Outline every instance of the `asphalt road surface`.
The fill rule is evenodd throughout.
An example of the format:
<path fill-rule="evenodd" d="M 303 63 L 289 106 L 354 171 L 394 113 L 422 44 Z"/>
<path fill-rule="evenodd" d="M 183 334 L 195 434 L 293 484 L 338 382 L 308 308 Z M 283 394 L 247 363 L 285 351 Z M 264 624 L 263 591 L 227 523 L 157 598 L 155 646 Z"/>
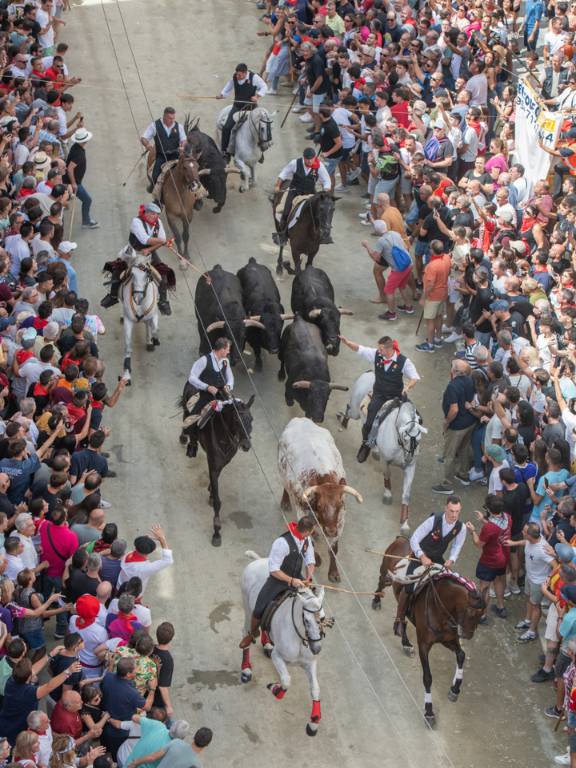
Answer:
<path fill-rule="evenodd" d="M 253 683 L 241 686 L 239 641 L 244 625 L 238 584 L 248 548 L 265 556 L 273 539 L 286 528 L 279 506 L 281 486 L 276 466 L 277 437 L 289 419 L 302 413 L 286 407 L 276 359 L 265 358 L 262 374 L 236 368 L 237 394 L 247 397 L 255 390 L 253 451 L 239 455 L 221 477 L 223 544 L 219 550 L 210 545 L 211 522 L 204 455 L 188 460 L 178 441 L 180 415 L 175 404 L 199 347 L 193 304 L 196 274 L 179 272 L 172 317 L 160 319 L 161 346 L 152 353 L 145 352 L 143 328 L 134 335 L 133 384 L 108 422 L 114 427 L 109 444 L 118 478 L 106 482 L 106 496 L 114 505 L 108 516 L 133 536 L 160 521 L 174 550 L 175 566 L 156 577 L 147 594 L 156 621 L 169 620 L 176 624 L 174 697 L 177 715 L 214 729 L 215 740 L 203 759 L 207 766 L 261 767 L 312 764 L 317 768 L 391 766 L 443 768 L 529 767 L 545 764 L 566 745 L 541 712 L 552 700 L 552 687 L 529 683 L 540 648 L 519 646 L 513 626 L 523 611 L 524 597 L 508 599 L 509 620 L 490 619 L 465 646 L 467 655 L 461 699 L 453 705 L 446 697 L 455 667 L 454 656 L 441 647 L 431 654 L 437 729 L 431 733 L 422 722 L 423 694 L 419 661 L 405 657 L 392 633 L 393 603 L 389 594 L 380 613 L 371 611 L 370 598 L 328 593 L 326 610 L 337 618 L 318 659 L 323 718 L 315 740 L 305 735 L 311 704 L 303 671 L 294 668 L 291 688 L 281 703 L 273 699 L 265 684 L 278 679 L 270 661 L 255 651 Z M 255 34 L 259 27 L 254 2 L 216 0 L 115 2 L 90 0 L 73 6 L 63 37 L 74 43 L 70 70 L 85 77 L 74 93 L 94 138 L 88 146 L 88 173 L 84 183 L 94 198 L 93 216 L 101 222 L 100 230 L 82 231 L 77 210 L 72 238 L 80 244 L 75 256 L 81 292 L 96 305 L 103 294 L 101 268 L 125 244 L 130 220 L 147 196 L 142 164 L 123 187 L 141 149 L 136 137 L 167 104 L 201 118 L 201 128 L 211 133 L 222 102 L 192 97 L 216 95 L 240 60 L 259 70 L 266 42 Z M 315 263 L 330 274 L 340 304 L 354 310 L 354 317 L 343 317 L 342 332 L 357 342 L 372 344 L 381 334 L 392 332 L 423 376 L 413 395 L 428 427 L 413 489 L 411 521 L 417 523 L 443 503 L 430 489 L 442 474 L 435 458 L 441 443 L 441 392 L 448 379 L 449 351 L 423 355 L 415 351 L 417 315 L 385 327 L 368 299 L 375 293 L 369 260 L 359 242 L 370 235 L 359 223 L 360 193 L 357 188 L 337 202 L 332 246 L 323 246 Z M 290 88 L 264 102 L 274 112 L 273 146 L 258 169 L 258 187 L 240 195 L 237 176 L 232 177 L 227 205 L 218 216 L 206 205 L 192 223 L 192 260 L 204 270 L 217 263 L 234 272 L 252 256 L 274 268 L 276 251 L 271 242 L 272 218 L 267 195 L 281 166 L 304 148 L 304 126 L 292 115 L 281 132 L 278 127 L 291 99 Z M 356 422 L 342 433 L 335 415 L 346 403 L 346 392 L 332 393 L 324 426 L 330 429 L 343 456 L 348 482 L 365 496 L 360 506 L 351 497 L 339 556 L 343 587 L 364 591 L 376 588 L 380 559 L 365 552 L 366 546 L 383 550 L 398 532 L 399 474 L 393 474 L 394 504 L 382 505 L 382 475 L 376 462 L 355 463 L 360 433 Z M 102 342 L 109 385 L 114 385 L 122 365 L 120 310 L 102 311 L 108 330 Z M 333 381 L 350 384 L 367 366 L 346 349 L 330 361 Z M 481 490 L 463 490 L 465 521 L 483 500 Z M 459 564 L 463 573 L 473 575 L 477 556 L 469 540 Z M 288 308 L 291 277 L 286 276 L 278 285 Z M 325 565 L 317 576 L 326 581 Z M 254 357 L 245 358 L 249 370 Z"/>

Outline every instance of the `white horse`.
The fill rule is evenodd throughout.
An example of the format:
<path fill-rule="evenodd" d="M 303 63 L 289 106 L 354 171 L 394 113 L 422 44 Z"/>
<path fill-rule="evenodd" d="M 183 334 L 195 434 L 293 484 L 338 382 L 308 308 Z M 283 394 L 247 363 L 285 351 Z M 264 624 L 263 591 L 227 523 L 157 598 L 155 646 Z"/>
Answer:
<path fill-rule="evenodd" d="M 158 290 L 156 281 L 160 282 L 160 277 L 154 268 L 149 263 L 148 258 L 131 249 L 131 255 L 126 252 L 122 255 L 128 264 L 129 272 L 128 276 L 122 287 L 122 296 L 124 335 L 124 377 L 130 385 L 131 379 L 131 368 L 132 336 L 135 324 L 142 322 L 146 325 L 147 351 L 153 351 L 160 343 L 158 336 Z"/>
<path fill-rule="evenodd" d="M 413 403 L 408 400 L 391 410 L 379 426 L 376 439 L 376 448 L 374 452 L 384 464 L 384 487 L 383 504 L 392 504 L 390 465 L 400 467 L 403 471 L 403 483 L 400 520 L 402 532 L 409 530 L 408 518 L 410 497 L 422 435 L 428 432 L 422 425 L 420 417 Z M 338 416 L 342 426 L 346 428 L 350 419 L 366 421 L 366 410 L 364 403 L 371 395 L 374 384 L 375 375 L 372 370 L 360 375 L 351 388 L 349 400 L 345 413 Z"/>
<path fill-rule="evenodd" d="M 281 681 L 267 685 L 276 699 L 281 700 L 285 695 L 290 685 L 291 680 L 287 664 L 297 664 L 303 668 L 308 678 L 313 703 L 310 722 L 306 725 L 306 733 L 311 736 L 316 735 L 321 717 L 320 690 L 317 675 L 317 656 L 321 650 L 324 628 L 333 624 L 333 619 L 326 619 L 323 607 L 324 587 L 302 589 L 292 597 L 287 598 L 276 611 L 272 619 L 269 635 L 269 639 L 273 645 L 270 655 Z M 267 558 L 261 558 L 253 552 L 246 552 L 253 560 L 243 571 L 241 584 L 245 613 L 246 632 L 249 631 L 252 613 L 259 593 L 269 575 Z M 252 679 L 252 670 L 249 647 L 243 651 L 241 682 L 246 683 Z M 266 633 L 262 633 L 265 650 L 269 651 L 271 645 L 266 637 Z"/>
<path fill-rule="evenodd" d="M 240 192 L 244 192 L 256 184 L 255 172 L 256 164 L 263 161 L 263 154 L 272 144 L 272 136 L 271 131 L 272 117 L 264 107 L 257 107 L 250 111 L 242 111 L 235 114 L 234 119 L 240 124 L 236 131 L 234 139 L 235 145 L 233 156 L 233 162 L 239 170 L 241 175 Z M 219 135 L 226 121 L 232 105 L 223 109 L 217 118 L 217 127 Z"/>

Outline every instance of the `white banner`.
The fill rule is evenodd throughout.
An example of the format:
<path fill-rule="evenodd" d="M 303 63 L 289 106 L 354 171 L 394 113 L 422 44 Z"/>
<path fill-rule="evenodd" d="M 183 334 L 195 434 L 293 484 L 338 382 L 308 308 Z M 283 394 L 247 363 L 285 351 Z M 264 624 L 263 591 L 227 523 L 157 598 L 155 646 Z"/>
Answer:
<path fill-rule="evenodd" d="M 518 86 L 515 125 L 515 154 L 517 161 L 524 165 L 526 178 L 533 183 L 546 178 L 549 172 L 551 156 L 539 146 L 539 141 L 545 146 L 551 149 L 555 149 L 564 116 L 560 113 L 549 112 L 541 108 L 537 95 L 526 79 L 519 79 Z"/>

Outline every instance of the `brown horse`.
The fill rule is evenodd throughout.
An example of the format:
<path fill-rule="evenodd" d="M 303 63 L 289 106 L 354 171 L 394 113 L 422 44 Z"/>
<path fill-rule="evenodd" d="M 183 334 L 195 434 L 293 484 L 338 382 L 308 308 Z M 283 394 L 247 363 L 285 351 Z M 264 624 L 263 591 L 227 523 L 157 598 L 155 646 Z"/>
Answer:
<path fill-rule="evenodd" d="M 465 653 L 460 644 L 460 638 L 469 639 L 473 637 L 480 618 L 485 610 L 485 605 L 479 592 L 450 577 L 429 581 L 412 599 L 406 615 L 415 628 L 425 690 L 425 720 L 431 726 L 435 726 L 435 720 L 431 695 L 432 677 L 429 661 L 429 654 L 433 645 L 440 643 L 456 654 L 457 669 L 447 696 L 454 703 L 458 698 L 462 684 Z M 392 584 L 396 600 L 403 586 L 393 581 L 390 575 L 396 568 L 401 558 L 412 556 L 408 538 L 400 536 L 386 550 L 381 565 L 380 576 L 376 593 L 382 593 L 385 587 Z M 413 656 L 414 650 L 408 638 L 405 623 L 402 628 L 402 646 L 407 655 Z M 374 609 L 380 608 L 380 596 L 375 596 L 372 603 Z"/>
<path fill-rule="evenodd" d="M 189 227 L 191 222 L 194 210 L 198 210 L 202 205 L 202 200 L 206 193 L 201 183 L 201 176 L 210 172 L 199 169 L 197 158 L 193 153 L 190 146 L 186 144 L 181 151 L 178 161 L 164 175 L 161 185 L 159 199 L 164 208 L 167 219 L 175 239 L 177 250 L 181 252 L 182 241 L 184 246 L 183 255 L 188 258 Z M 148 155 L 148 168 L 152 168 L 154 161 L 154 152 L 150 151 Z M 178 221 L 182 227 L 182 235 L 179 230 Z"/>

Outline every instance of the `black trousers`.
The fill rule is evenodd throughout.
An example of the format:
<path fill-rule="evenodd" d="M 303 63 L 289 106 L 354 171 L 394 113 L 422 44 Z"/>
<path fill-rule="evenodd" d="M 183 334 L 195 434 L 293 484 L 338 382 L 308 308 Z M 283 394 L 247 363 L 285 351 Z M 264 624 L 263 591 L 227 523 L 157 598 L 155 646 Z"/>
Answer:
<path fill-rule="evenodd" d="M 367 415 L 366 420 L 362 428 L 362 432 L 363 442 L 367 441 L 375 418 L 382 405 L 389 399 L 381 395 L 373 395 L 367 410 Z"/>
<path fill-rule="evenodd" d="M 233 106 L 229 113 L 226 121 L 222 129 L 221 136 L 221 150 L 224 154 L 227 150 L 230 139 L 231 134 L 234 124 L 234 115 L 241 110 L 236 108 Z"/>
<path fill-rule="evenodd" d="M 151 175 L 152 184 L 155 184 L 160 174 L 161 170 L 163 164 L 172 160 L 178 159 L 178 155 L 173 155 L 165 156 L 164 154 L 156 155 Z"/>
<path fill-rule="evenodd" d="M 266 608 L 273 599 L 289 588 L 288 584 L 273 577 L 269 576 L 262 588 L 258 596 L 253 613 L 256 618 L 261 619 Z"/>

